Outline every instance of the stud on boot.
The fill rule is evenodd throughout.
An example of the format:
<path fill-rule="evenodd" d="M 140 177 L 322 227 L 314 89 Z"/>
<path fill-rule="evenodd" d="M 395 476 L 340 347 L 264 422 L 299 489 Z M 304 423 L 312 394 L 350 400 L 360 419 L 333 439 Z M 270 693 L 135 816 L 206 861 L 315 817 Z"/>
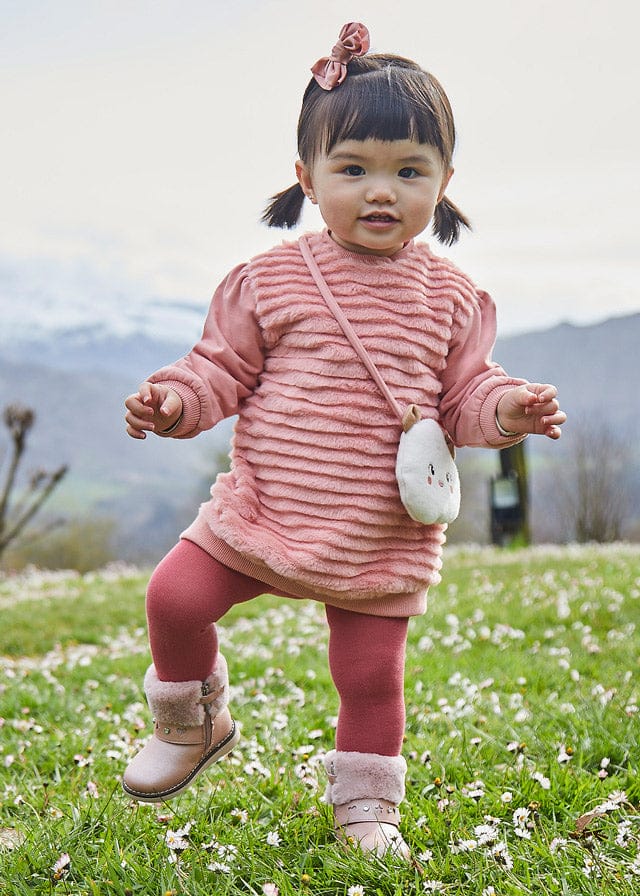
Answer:
<path fill-rule="evenodd" d="M 170 799 L 184 792 L 202 771 L 231 751 L 239 739 L 239 731 L 228 710 L 228 678 L 226 662 L 220 653 L 215 670 L 205 681 L 165 682 L 158 679 L 154 665 L 150 666 L 146 673 L 144 686 L 149 706 L 154 717 L 155 733 L 128 766 L 123 777 L 123 787 L 126 793 L 137 800 L 148 802 L 158 802 Z"/>
<path fill-rule="evenodd" d="M 324 800 L 333 806 L 336 836 L 340 841 L 358 846 L 362 851 L 375 853 L 380 856 L 391 854 L 406 860 L 410 857 L 409 849 L 399 832 L 400 814 L 398 806 L 404 797 L 404 782 L 406 771 L 406 762 L 402 756 L 393 757 L 377 754 L 337 751 L 329 751 L 325 758 L 325 766 L 329 780 Z"/>

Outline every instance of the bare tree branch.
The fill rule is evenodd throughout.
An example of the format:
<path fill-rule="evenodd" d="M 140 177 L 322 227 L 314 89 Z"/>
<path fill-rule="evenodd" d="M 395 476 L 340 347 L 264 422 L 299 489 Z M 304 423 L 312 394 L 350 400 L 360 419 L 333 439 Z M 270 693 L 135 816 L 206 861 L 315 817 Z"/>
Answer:
<path fill-rule="evenodd" d="M 6 407 L 3 414 L 3 421 L 9 431 L 12 442 L 12 446 L 10 462 L 4 485 L 0 494 L 0 533 L 5 529 L 8 500 L 15 483 L 15 478 L 25 447 L 27 435 L 35 420 L 35 414 L 30 408 L 17 404 L 13 404 Z"/>
<path fill-rule="evenodd" d="M 30 477 L 27 487 L 22 495 L 14 499 L 18 471 L 26 449 L 28 435 L 35 422 L 35 414 L 33 410 L 23 405 L 13 404 L 6 407 L 3 414 L 3 421 L 9 432 L 11 443 L 9 463 L 0 492 L 0 557 L 12 541 L 20 536 L 24 529 L 37 513 L 67 472 L 68 467 L 63 465 L 52 471 L 38 470 Z"/>

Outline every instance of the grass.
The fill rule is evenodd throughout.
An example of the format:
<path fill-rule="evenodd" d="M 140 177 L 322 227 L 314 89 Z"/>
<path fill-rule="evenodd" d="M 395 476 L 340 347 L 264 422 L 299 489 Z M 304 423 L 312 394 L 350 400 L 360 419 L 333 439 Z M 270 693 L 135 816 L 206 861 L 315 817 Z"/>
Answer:
<path fill-rule="evenodd" d="M 476 896 L 636 894 L 640 887 L 640 779 L 638 775 L 640 720 L 640 549 L 636 545 L 515 551 L 449 549 L 443 583 L 431 592 L 429 613 L 411 623 L 406 679 L 408 780 L 402 828 L 415 856 L 412 864 L 368 858 L 334 844 L 328 808 L 319 800 L 324 784 L 322 754 L 332 746 L 336 702 L 326 665 L 326 631 L 321 606 L 266 597 L 231 612 L 220 634 L 232 675 L 232 706 L 244 732 L 239 748 L 176 801 L 158 807 L 129 802 L 120 789 L 122 770 L 150 730 L 140 683 L 149 660 L 144 625 L 144 573 L 119 567 L 88 575 L 31 572 L 0 581 L 0 895 L 59 894 L 74 896 L 257 894 L 320 896 L 393 896 L 428 893 Z"/>

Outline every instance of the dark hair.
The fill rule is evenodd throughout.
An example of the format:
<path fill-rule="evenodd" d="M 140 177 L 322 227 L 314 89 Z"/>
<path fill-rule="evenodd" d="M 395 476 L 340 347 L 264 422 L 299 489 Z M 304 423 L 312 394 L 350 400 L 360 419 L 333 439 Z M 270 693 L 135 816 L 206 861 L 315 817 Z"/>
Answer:
<path fill-rule="evenodd" d="M 440 83 L 411 60 L 388 54 L 374 54 L 355 58 L 348 65 L 347 76 L 342 84 L 330 91 L 323 90 L 312 77 L 305 91 L 298 123 L 298 154 L 303 163 L 310 165 L 319 154 L 329 152 L 337 143 L 348 140 L 376 139 L 385 141 L 413 139 L 437 148 L 446 169 L 450 167 L 455 144 L 455 128 L 450 103 Z M 291 228 L 298 223 L 305 197 L 299 183 L 272 197 L 261 219 L 270 226 Z M 461 227 L 471 227 L 466 217 L 448 198 L 444 197 L 434 211 L 433 232 L 440 241 L 450 245 L 458 239 Z"/>

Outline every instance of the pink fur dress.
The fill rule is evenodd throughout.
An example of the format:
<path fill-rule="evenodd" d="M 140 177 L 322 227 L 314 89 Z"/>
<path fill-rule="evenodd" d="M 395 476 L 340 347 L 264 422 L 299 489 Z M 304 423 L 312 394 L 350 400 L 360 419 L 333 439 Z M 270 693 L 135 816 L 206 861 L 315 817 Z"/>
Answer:
<path fill-rule="evenodd" d="M 425 612 L 427 588 L 438 581 L 445 527 L 417 523 L 408 516 L 400 500 L 394 469 L 401 426 L 322 299 L 294 241 L 276 247 L 231 271 L 215 292 L 200 341 L 185 358 L 148 378 L 172 386 L 183 399 L 183 417 L 170 436 L 187 439 L 237 413 L 230 472 L 219 475 L 193 524 L 183 534 L 226 565 L 266 582 L 268 589 L 375 615 L 409 616 Z M 391 257 L 358 254 L 342 249 L 326 231 L 308 237 L 314 256 L 333 293 L 400 405 L 419 404 L 423 417 L 439 418 L 457 446 L 503 447 L 518 440 L 501 437 L 494 417 L 502 393 L 524 380 L 509 377 L 491 358 L 496 331 L 494 303 L 449 261 L 433 255 L 427 245 L 413 242 Z"/>

